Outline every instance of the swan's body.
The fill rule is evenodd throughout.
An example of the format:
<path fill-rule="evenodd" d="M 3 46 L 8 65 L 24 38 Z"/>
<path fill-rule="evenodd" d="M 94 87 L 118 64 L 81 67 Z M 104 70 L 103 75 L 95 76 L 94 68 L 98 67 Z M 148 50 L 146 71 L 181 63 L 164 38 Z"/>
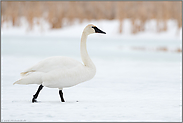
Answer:
<path fill-rule="evenodd" d="M 94 33 L 105 33 L 97 28 L 97 27 L 91 24 L 87 25 L 84 30 L 81 38 L 81 42 L 80 51 L 83 64 L 82 63 L 78 61 L 68 57 L 58 56 L 48 58 L 42 61 L 28 69 L 21 73 L 22 78 L 14 83 L 15 84 L 41 84 L 41 88 L 38 89 L 37 96 L 38 96 L 39 92 L 42 88 L 44 86 L 52 88 L 59 88 L 60 91 L 64 88 L 73 86 L 85 81 L 89 80 L 93 78 L 96 72 L 96 69 L 87 52 L 86 47 L 86 40 L 88 35 Z M 63 98 L 63 97 L 64 96 L 60 97 Z"/>
<path fill-rule="evenodd" d="M 74 59 L 68 57 L 58 56 L 54 56 L 56 57 L 51 57 L 44 60 L 40 62 L 32 67 L 21 73 L 22 78 L 15 83 L 18 84 L 41 84 L 44 86 L 52 88 L 57 88 L 62 89 L 66 87 L 70 87 L 93 78 L 96 72 L 95 66 L 86 66 Z"/>

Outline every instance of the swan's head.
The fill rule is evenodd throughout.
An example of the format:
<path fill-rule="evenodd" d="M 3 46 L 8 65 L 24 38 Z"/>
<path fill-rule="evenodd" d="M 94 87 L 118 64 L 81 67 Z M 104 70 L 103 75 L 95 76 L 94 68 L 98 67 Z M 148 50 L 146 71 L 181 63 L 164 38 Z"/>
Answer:
<path fill-rule="evenodd" d="M 106 34 L 106 33 L 99 29 L 94 25 L 92 24 L 90 24 L 86 26 L 84 30 L 84 32 L 88 35 L 94 33 L 99 33 Z"/>

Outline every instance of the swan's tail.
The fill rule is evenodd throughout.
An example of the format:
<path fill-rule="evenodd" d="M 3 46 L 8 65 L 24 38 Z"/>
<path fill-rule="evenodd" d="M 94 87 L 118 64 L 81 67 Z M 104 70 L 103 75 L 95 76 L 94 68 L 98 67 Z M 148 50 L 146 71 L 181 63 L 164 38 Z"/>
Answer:
<path fill-rule="evenodd" d="M 26 83 L 24 79 L 20 79 L 18 80 L 17 81 L 13 83 L 13 85 L 16 84 L 28 84 L 27 81 Z"/>
<path fill-rule="evenodd" d="M 42 78 L 42 73 L 40 72 L 33 72 L 35 73 L 31 73 L 31 74 L 20 79 L 13 83 L 13 85 L 16 84 L 21 84 L 25 85 L 30 84 L 41 84 L 42 83 L 41 76 Z"/>

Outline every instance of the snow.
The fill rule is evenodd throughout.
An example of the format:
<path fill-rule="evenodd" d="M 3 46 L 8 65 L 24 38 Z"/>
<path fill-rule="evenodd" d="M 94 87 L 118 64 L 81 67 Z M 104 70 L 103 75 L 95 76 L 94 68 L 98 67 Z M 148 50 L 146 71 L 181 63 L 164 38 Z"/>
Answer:
<path fill-rule="evenodd" d="M 135 35 L 130 34 L 128 29 L 123 35 L 115 33 L 115 25 L 117 28 L 117 21 L 108 21 L 104 20 L 97 21 L 85 22 L 61 29 L 57 30 L 47 30 L 49 25 L 43 27 L 44 31 L 40 32 L 38 27 L 31 31 L 26 31 L 26 23 L 24 22 L 22 27 L 11 27 L 11 24 L 7 29 L 8 24 L 2 25 L 2 33 L 1 44 L 2 48 L 1 77 L 1 102 L 1 121 L 12 122 L 18 121 L 35 122 L 35 121 L 42 122 L 46 121 L 51 122 L 72 121 L 70 122 L 86 121 L 111 122 L 115 121 L 126 122 L 158 122 L 182 122 L 182 54 L 179 52 L 172 52 L 177 48 L 182 48 L 182 42 L 176 34 L 175 27 L 173 21 L 169 21 L 169 25 L 172 26 L 171 30 L 158 34 L 146 31 Z M 60 102 L 60 98 L 58 93 L 58 89 L 44 87 L 38 98 L 38 103 L 31 103 L 32 96 L 36 91 L 39 85 L 12 85 L 20 77 L 19 73 L 29 67 L 47 57 L 60 55 L 72 57 L 81 61 L 79 49 L 81 32 L 88 22 L 95 24 L 102 30 L 107 32 L 107 35 L 93 34 L 88 37 L 87 47 L 89 55 L 96 66 L 97 70 L 96 76 L 91 80 L 69 88 L 65 88 L 63 91 L 66 102 L 64 103 Z M 151 50 L 158 47 L 167 47 L 173 50 L 168 52 L 163 51 Z M 132 47 L 144 47 L 150 50 L 133 50 Z M 129 23 L 127 19 L 125 23 Z"/>
<path fill-rule="evenodd" d="M 20 26 L 14 27 L 12 27 L 12 23 L 10 22 L 4 22 L 2 25 L 2 34 L 5 35 L 13 35 L 17 36 L 17 35 L 21 36 L 25 35 L 34 36 L 61 37 L 80 37 L 85 26 L 91 23 L 95 25 L 106 32 L 108 34 L 104 37 L 120 38 L 119 37 L 123 39 L 170 39 L 178 39 L 182 40 L 182 28 L 178 28 L 176 24 L 178 23 L 174 20 L 168 20 L 167 23 L 167 31 L 163 32 L 157 32 L 156 25 L 157 25 L 155 20 L 150 20 L 146 22 L 145 26 L 145 30 L 144 32 L 140 32 L 134 35 L 131 32 L 131 21 L 128 19 L 124 19 L 122 23 L 123 23 L 123 28 L 122 26 L 123 33 L 120 34 L 118 30 L 119 30 L 119 21 L 117 20 L 102 20 L 96 21 L 98 20 L 93 20 L 89 21 L 85 20 L 81 23 L 80 24 L 78 20 L 74 20 L 76 21 L 72 23 L 74 24 L 69 26 L 67 24 L 63 24 L 63 28 L 61 29 L 50 29 L 51 27 L 49 23 L 42 18 L 38 19 L 34 19 L 34 24 L 32 30 L 31 30 L 29 25 L 25 18 L 21 18 L 20 21 Z M 98 37 L 95 35 L 91 36 L 94 37 Z M 41 24 L 37 24 L 38 21 Z"/>

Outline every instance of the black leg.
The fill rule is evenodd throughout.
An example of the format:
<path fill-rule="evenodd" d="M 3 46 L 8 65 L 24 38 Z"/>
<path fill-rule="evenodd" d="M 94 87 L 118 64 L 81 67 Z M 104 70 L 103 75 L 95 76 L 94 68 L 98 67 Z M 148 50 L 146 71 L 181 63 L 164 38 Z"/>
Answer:
<path fill-rule="evenodd" d="M 59 94 L 61 99 L 61 102 L 65 102 L 64 97 L 63 99 L 63 94 L 62 90 L 59 90 Z"/>
<path fill-rule="evenodd" d="M 41 85 L 43 84 L 41 84 L 38 89 L 35 95 L 33 95 L 32 103 L 33 103 L 38 101 L 36 100 L 39 94 L 39 93 L 44 86 Z"/>

